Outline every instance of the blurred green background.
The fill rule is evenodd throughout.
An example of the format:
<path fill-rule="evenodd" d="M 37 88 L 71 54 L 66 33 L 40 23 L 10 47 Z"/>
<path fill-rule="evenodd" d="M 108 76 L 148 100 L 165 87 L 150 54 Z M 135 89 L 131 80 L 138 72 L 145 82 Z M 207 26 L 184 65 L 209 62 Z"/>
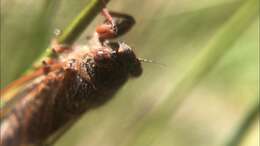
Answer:
<path fill-rule="evenodd" d="M 222 35 L 220 41 L 216 38 L 220 31 L 224 31 L 230 20 L 248 0 L 151 0 L 147 1 L 129 0 L 111 0 L 108 6 L 110 10 L 127 13 L 133 16 L 137 23 L 131 31 L 120 39 L 126 42 L 135 49 L 136 54 L 140 57 L 154 60 L 166 66 L 150 63 L 143 63 L 143 74 L 140 78 L 129 81 L 109 103 L 98 109 L 89 112 L 54 145 L 56 146 L 161 146 L 219 146 L 225 143 L 235 134 L 238 127 L 250 109 L 259 103 L 259 13 L 249 20 L 238 35 Z M 64 29 L 88 2 L 88 0 L 40 0 L 36 1 L 30 0 L 25 1 L 17 0 L 1 0 L 1 88 L 20 76 L 42 52 L 48 45 L 53 36 L 54 28 Z M 201 69 L 199 64 L 197 68 L 192 68 L 198 62 L 196 58 L 205 52 L 204 48 L 210 48 L 209 42 L 215 39 L 217 43 L 217 50 L 221 51 L 219 58 L 198 77 L 192 78 L 196 71 Z M 242 142 L 240 146 L 259 146 L 259 117 L 253 123 Z M 96 20 L 88 27 L 76 44 L 86 44 L 86 35 L 91 35 L 96 25 L 101 23 L 102 18 L 98 16 Z M 215 57 L 213 52 L 212 56 L 207 56 L 208 60 Z M 183 79 L 187 75 L 191 75 L 191 78 Z M 207 60 L 200 65 L 208 64 Z M 231 27 L 235 29 L 238 24 Z M 257 8 L 259 12 L 259 1 Z M 237 20 L 244 20 L 243 17 Z M 185 88 L 187 84 L 191 86 Z"/>

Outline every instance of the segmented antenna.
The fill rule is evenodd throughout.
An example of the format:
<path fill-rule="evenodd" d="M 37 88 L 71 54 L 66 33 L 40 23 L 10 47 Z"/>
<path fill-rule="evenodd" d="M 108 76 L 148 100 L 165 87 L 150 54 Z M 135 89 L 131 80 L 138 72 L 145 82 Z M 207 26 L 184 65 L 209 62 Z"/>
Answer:
<path fill-rule="evenodd" d="M 156 62 L 156 61 L 144 58 L 139 58 L 137 59 L 141 62 L 148 63 L 157 64 L 164 67 L 167 66 L 165 64 L 158 62 Z"/>

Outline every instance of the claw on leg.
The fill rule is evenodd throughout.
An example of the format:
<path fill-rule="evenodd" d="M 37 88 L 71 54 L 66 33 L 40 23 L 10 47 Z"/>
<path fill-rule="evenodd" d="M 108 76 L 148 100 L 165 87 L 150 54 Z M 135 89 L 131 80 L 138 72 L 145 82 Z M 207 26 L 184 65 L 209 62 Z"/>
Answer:
<path fill-rule="evenodd" d="M 51 43 L 51 47 L 53 51 L 57 53 L 57 54 L 62 53 L 67 50 L 70 50 L 71 48 L 71 46 L 65 44 L 61 44 L 55 39 L 53 39 Z"/>

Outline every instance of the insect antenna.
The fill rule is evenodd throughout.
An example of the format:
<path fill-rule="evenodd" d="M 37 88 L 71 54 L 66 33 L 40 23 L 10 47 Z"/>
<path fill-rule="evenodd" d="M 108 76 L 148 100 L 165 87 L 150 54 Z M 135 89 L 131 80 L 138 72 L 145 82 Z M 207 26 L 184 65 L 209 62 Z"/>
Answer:
<path fill-rule="evenodd" d="M 145 63 L 150 63 L 159 65 L 163 67 L 166 67 L 166 65 L 162 63 L 154 61 L 154 60 L 143 58 L 138 58 L 139 61 Z"/>

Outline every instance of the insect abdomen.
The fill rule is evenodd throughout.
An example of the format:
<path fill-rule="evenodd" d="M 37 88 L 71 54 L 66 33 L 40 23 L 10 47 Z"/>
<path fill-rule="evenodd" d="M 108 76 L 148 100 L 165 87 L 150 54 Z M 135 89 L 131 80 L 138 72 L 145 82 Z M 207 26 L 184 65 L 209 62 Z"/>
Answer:
<path fill-rule="evenodd" d="M 65 125 L 70 121 L 79 118 L 81 114 L 87 110 L 98 106 L 104 103 L 113 95 L 109 94 L 102 94 L 106 96 L 104 97 L 99 96 L 101 91 L 95 89 L 95 85 L 89 80 L 83 79 L 76 71 L 68 69 L 64 71 L 53 72 L 46 76 L 46 77 L 41 83 L 37 85 L 37 89 L 26 95 L 25 97 L 21 98 L 21 101 L 16 103 L 15 108 L 2 119 L 1 124 L 1 146 L 8 146 L 31 145 L 37 145 L 43 142 L 54 133 L 59 129 Z"/>

